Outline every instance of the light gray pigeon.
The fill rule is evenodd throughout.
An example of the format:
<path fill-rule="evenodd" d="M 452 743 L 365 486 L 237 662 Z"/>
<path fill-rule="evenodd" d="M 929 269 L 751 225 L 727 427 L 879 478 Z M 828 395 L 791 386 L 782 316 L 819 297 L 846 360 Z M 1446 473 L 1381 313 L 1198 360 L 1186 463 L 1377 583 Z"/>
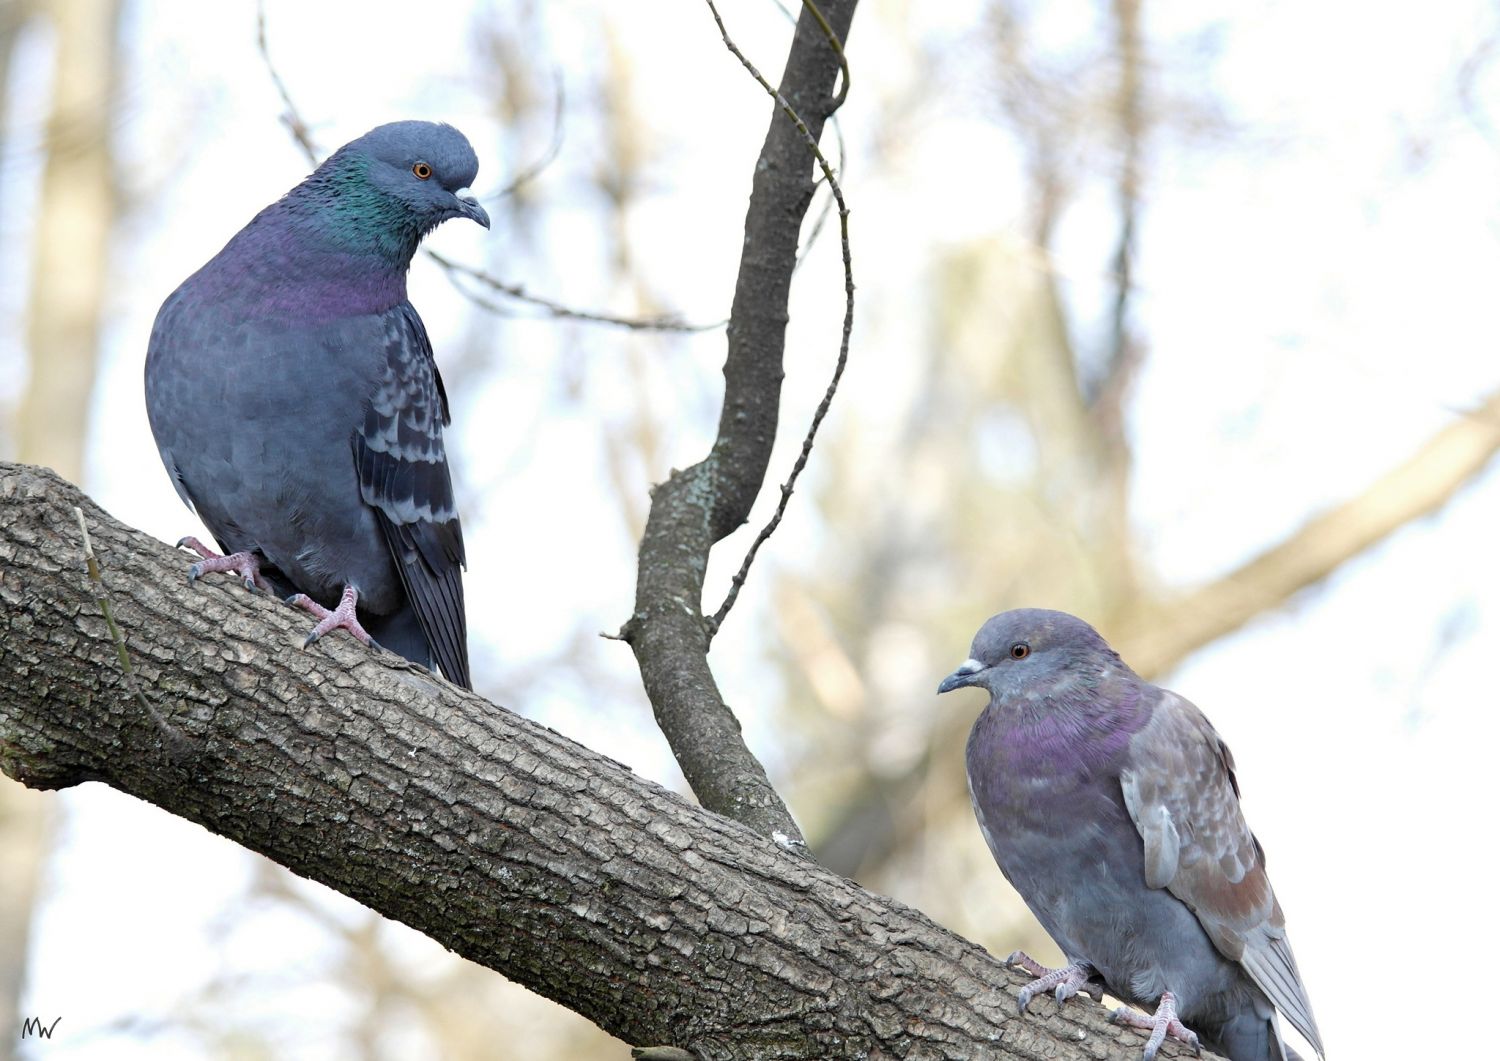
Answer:
<path fill-rule="evenodd" d="M 1086 622 L 1058 611 L 1023 609 L 989 618 L 974 638 L 970 657 L 940 684 L 938 693 L 975 685 L 991 694 L 967 744 L 967 771 L 973 805 L 983 834 L 1000 868 L 1068 959 L 1068 966 L 1050 971 L 1019 951 L 1009 959 L 1036 977 L 1018 996 L 1021 1011 L 1040 992 L 1053 991 L 1059 1004 L 1078 991 L 1103 985 L 1120 999 L 1156 1009 L 1153 1017 L 1122 1006 L 1115 1019 L 1150 1031 L 1145 1058 L 1153 1058 L 1165 1036 L 1210 1048 L 1236 1061 L 1286 1061 L 1298 1057 L 1281 1039 L 1275 1012 L 1279 1010 L 1323 1056 L 1322 1043 L 1266 871 L 1263 851 L 1242 817 L 1232 755 L 1196 706 L 1139 678 Z"/>
<path fill-rule="evenodd" d="M 461 568 L 466 560 L 443 441 L 449 407 L 424 325 L 406 295 L 406 273 L 420 240 L 441 221 L 462 216 L 489 227 L 489 217 L 467 190 L 477 174 L 477 157 L 463 134 L 446 125 L 409 120 L 383 125 L 338 150 L 304 181 L 258 215 L 166 300 L 153 327 L 145 369 L 146 407 L 162 459 L 182 499 L 199 513 L 226 556 L 184 538 L 204 559 L 190 568 L 190 577 L 233 570 L 251 588 L 275 588 L 320 618 L 307 643 L 337 627 L 443 672 L 450 681 L 470 687 Z"/>

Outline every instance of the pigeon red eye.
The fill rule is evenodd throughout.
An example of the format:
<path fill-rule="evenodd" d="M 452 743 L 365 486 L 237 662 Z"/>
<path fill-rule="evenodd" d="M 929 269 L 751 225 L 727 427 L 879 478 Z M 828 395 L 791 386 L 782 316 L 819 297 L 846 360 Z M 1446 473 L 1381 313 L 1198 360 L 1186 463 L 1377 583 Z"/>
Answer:
<path fill-rule="evenodd" d="M 1010 654 L 1013 659 L 1020 660 L 1028 657 L 1031 653 L 1031 648 L 1026 642 L 1015 642 L 1010 648 Z"/>
<path fill-rule="evenodd" d="M 421 180 L 428 180 L 432 175 L 433 171 L 431 166 L 424 162 L 417 162 L 412 168 L 413 174 Z"/>

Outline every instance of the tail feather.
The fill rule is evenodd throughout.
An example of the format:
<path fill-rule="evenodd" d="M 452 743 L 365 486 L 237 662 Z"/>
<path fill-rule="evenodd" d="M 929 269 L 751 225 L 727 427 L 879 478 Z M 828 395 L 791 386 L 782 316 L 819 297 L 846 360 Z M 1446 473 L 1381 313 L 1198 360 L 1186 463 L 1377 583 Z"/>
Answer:
<path fill-rule="evenodd" d="M 1276 1016 L 1263 1016 L 1252 1011 L 1236 1015 L 1222 1025 L 1213 1037 L 1205 1037 L 1204 1046 L 1234 1061 L 1302 1061 L 1299 1055 L 1283 1042 Z"/>
<path fill-rule="evenodd" d="M 434 655 L 414 609 L 408 604 L 385 616 L 361 615 L 361 621 L 367 631 L 380 646 L 431 670 L 434 666 Z"/>

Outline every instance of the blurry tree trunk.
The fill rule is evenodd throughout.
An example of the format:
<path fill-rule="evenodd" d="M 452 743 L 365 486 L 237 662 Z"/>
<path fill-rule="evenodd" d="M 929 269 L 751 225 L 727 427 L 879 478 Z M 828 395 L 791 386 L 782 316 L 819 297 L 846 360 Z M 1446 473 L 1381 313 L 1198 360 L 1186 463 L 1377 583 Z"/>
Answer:
<path fill-rule="evenodd" d="M 29 4 L 20 0 L 0 0 L 0 117 L 7 112 L 7 89 L 9 82 L 10 66 L 15 44 L 22 25 L 29 14 Z M 0 144 L 0 157 L 3 157 L 3 144 Z M 4 132 L 4 128 L 0 128 L 0 133 Z"/>
<path fill-rule="evenodd" d="M 50 831 L 51 801 L 41 793 L 30 792 L 8 780 L 0 779 L 0 1058 L 7 1058 L 18 1039 L 21 1015 L 20 1002 L 24 982 L 32 916 Z"/>
<path fill-rule="evenodd" d="M 1311 518 L 1295 532 L 1219 578 L 1185 592 L 1141 598 L 1110 620 L 1111 642 L 1136 669 L 1149 677 L 1161 674 L 1190 653 L 1236 631 L 1304 589 L 1326 579 L 1346 563 L 1384 541 L 1408 524 L 1437 512 L 1491 465 L 1500 449 L 1500 391 L 1494 391 L 1356 496 Z"/>
<path fill-rule="evenodd" d="M 87 415 L 95 375 L 110 237 L 117 209 L 110 142 L 111 115 L 116 81 L 119 0 L 41 0 L 40 13 L 52 22 L 55 42 L 52 103 L 45 144 L 46 155 L 35 230 L 27 329 L 30 376 L 20 407 L 17 442 L 20 460 L 48 465 L 72 480 L 82 480 Z"/>
<path fill-rule="evenodd" d="M 53 90 L 44 148 L 46 154 L 36 218 L 27 327 L 29 378 L 19 406 L 15 437 L 19 459 L 46 465 L 75 480 L 82 479 L 88 412 L 98 355 L 109 242 L 117 211 L 109 133 L 115 86 L 120 0 L 34 0 L 0 4 L 0 86 L 5 85 L 13 41 L 23 19 L 39 15 L 50 22 L 54 41 Z M 0 1013 L 0 1056 L 6 1056 L 17 1039 L 18 1015 L 33 909 L 50 833 L 49 804 L 5 781 L 0 784 Z"/>
<path fill-rule="evenodd" d="M 0 1058 L 10 1056 L 11 1044 L 17 1042 L 19 1002 L 23 983 L 32 909 L 41 861 L 43 818 L 37 799 L 16 785 L 0 782 Z M 0 115 L 6 112 L 11 56 L 26 11 L 19 0 L 0 0 Z M 0 178 L 5 177 L 3 143 L 0 143 Z M 6 434 L 0 424 L 0 438 Z"/>
<path fill-rule="evenodd" d="M 1129 504 L 1133 457 L 1125 423 L 1126 403 L 1144 352 L 1132 318 L 1135 289 L 1135 263 L 1141 201 L 1143 157 L 1146 128 L 1142 70 L 1141 0 L 1115 0 L 1111 3 L 1119 68 L 1114 111 L 1119 155 L 1115 177 L 1118 231 L 1112 270 L 1113 293 L 1108 343 L 1097 377 L 1084 387 L 1101 476 L 1101 503 L 1114 556 L 1106 561 L 1120 572 L 1119 594 L 1132 596 L 1138 590 Z"/>

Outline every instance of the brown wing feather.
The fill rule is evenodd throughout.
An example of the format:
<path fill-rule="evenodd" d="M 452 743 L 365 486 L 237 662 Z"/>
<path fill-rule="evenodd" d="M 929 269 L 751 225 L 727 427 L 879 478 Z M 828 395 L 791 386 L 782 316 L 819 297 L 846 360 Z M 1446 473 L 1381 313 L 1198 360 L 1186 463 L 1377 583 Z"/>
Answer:
<path fill-rule="evenodd" d="M 1242 814 L 1232 754 L 1204 715 L 1187 700 L 1168 692 L 1163 694 L 1150 721 L 1133 739 L 1134 765 L 1120 777 L 1127 807 L 1143 839 L 1148 882 L 1153 887 L 1164 887 L 1194 911 L 1201 925 L 1221 954 L 1239 963 L 1284 1015 L 1322 1055 L 1321 1040 L 1286 937 L 1283 916 L 1266 872 L 1264 855 Z"/>

